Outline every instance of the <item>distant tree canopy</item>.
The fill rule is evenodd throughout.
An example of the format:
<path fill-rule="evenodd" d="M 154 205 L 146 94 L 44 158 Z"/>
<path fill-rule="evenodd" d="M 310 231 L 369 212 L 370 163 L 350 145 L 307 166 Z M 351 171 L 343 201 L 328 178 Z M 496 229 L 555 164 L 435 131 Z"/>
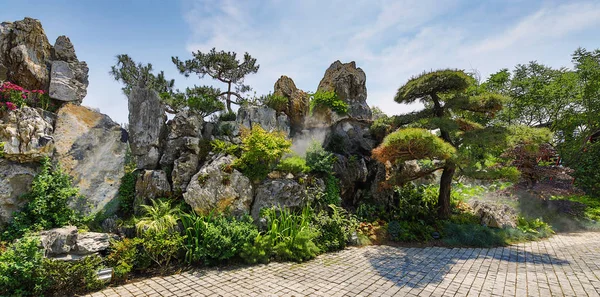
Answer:
<path fill-rule="evenodd" d="M 212 91 L 218 94 L 218 97 L 224 96 L 228 113 L 232 113 L 231 103 L 238 104 L 244 99 L 242 94 L 251 90 L 250 86 L 244 84 L 245 77 L 249 74 L 255 73 L 259 70 L 259 66 L 256 62 L 256 59 L 251 57 L 248 53 L 244 54 L 243 61 L 239 61 L 235 52 L 218 51 L 214 48 L 206 54 L 200 51 L 193 53 L 193 59 L 183 61 L 176 57 L 172 57 L 172 61 L 176 65 L 178 70 L 187 77 L 192 74 L 197 74 L 201 79 L 206 75 L 227 85 L 227 91 L 219 92 L 217 88 Z"/>
<path fill-rule="evenodd" d="M 489 177 L 494 178 L 518 174 L 515 168 L 510 166 L 501 166 L 499 157 L 506 147 L 517 144 L 523 135 L 532 132 L 527 130 L 493 125 L 492 119 L 501 111 L 503 105 L 508 99 L 500 94 L 481 91 L 473 77 L 461 70 L 448 69 L 424 73 L 411 79 L 399 89 L 394 99 L 399 103 L 411 103 L 419 101 L 426 105 L 423 111 L 397 116 L 394 121 L 404 126 L 385 137 L 381 145 L 373 151 L 374 158 L 384 163 L 388 161 L 394 163 L 415 160 L 429 159 L 439 161 L 428 173 L 442 169 L 438 202 L 440 218 L 447 218 L 450 214 L 450 198 L 452 179 L 457 172 L 482 178 Z M 528 134 L 523 138 L 529 138 Z"/>

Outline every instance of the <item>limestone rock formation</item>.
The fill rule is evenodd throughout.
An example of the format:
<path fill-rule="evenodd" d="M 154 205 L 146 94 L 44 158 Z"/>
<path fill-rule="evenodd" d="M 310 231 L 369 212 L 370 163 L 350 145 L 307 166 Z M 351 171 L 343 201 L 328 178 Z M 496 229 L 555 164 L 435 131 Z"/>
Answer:
<path fill-rule="evenodd" d="M 135 194 L 134 209 L 135 213 L 140 213 L 140 205 L 149 204 L 150 199 L 161 198 L 165 198 L 171 196 L 172 193 L 170 185 L 165 172 L 161 170 L 144 170 L 139 175 L 136 181 L 135 188 Z"/>
<path fill-rule="evenodd" d="M 68 256 L 85 256 L 108 250 L 111 239 L 118 239 L 118 236 L 113 234 L 92 232 L 87 232 L 79 233 L 77 227 L 73 226 L 67 226 L 62 228 L 57 228 L 40 232 L 41 245 L 45 252 L 45 257 L 60 257 L 63 259 L 71 259 L 73 258 Z"/>
<path fill-rule="evenodd" d="M 339 61 L 334 61 L 326 71 L 323 78 L 320 82 L 318 87 L 318 91 L 333 91 L 337 94 L 338 98 L 349 104 L 348 117 L 365 120 L 370 120 L 372 116 L 372 112 L 366 102 L 367 98 L 366 79 L 366 75 L 362 69 L 356 67 L 356 62 L 352 62 L 343 64 Z"/>
<path fill-rule="evenodd" d="M 163 168 L 168 167 L 173 168 L 172 175 L 173 190 L 179 192 L 184 192 L 192 176 L 197 172 L 198 168 L 200 148 L 199 145 L 202 138 L 202 133 L 203 119 L 187 110 L 177 113 L 177 115 L 168 123 L 168 134 L 160 164 Z"/>
<path fill-rule="evenodd" d="M 289 118 L 284 114 L 278 114 L 274 109 L 264 106 L 242 106 L 238 111 L 236 122 L 240 127 L 243 126 L 250 129 L 253 125 L 259 124 L 264 129 L 269 132 L 276 131 L 282 131 L 288 137 L 290 133 L 290 125 Z"/>
<path fill-rule="evenodd" d="M 265 208 L 276 207 L 295 209 L 300 209 L 313 199 L 314 197 L 310 195 L 308 187 L 306 183 L 301 184 L 294 179 L 282 178 L 277 179 L 267 179 L 258 186 L 256 190 L 256 196 L 250 213 L 255 220 L 259 219 L 261 209 Z M 321 180 L 317 180 L 316 184 L 322 191 L 324 188 L 324 184 Z"/>
<path fill-rule="evenodd" d="M 25 106 L 14 111 L 0 112 L 0 142 L 4 142 L 4 158 L 22 163 L 38 161 L 45 157 L 51 156 L 54 143 L 52 134 L 53 126 L 41 115 L 45 114 L 41 110 L 32 108 Z"/>
<path fill-rule="evenodd" d="M 36 89 L 47 90 L 49 83 L 49 74 L 47 62 L 51 60 L 51 46 L 39 21 L 31 18 L 25 18 L 24 20 L 13 22 L 5 22 L 0 25 L 0 81 L 10 81 L 27 89 Z"/>
<path fill-rule="evenodd" d="M 374 149 L 376 145 L 375 141 L 371 136 L 369 128 L 370 124 L 367 122 L 349 118 L 345 118 L 335 123 L 331 128 L 323 144 L 326 149 L 330 151 L 348 156 L 355 155 L 359 155 L 370 156 L 372 149 Z"/>
<path fill-rule="evenodd" d="M 358 188 L 366 185 L 367 180 L 369 173 L 367 166 L 367 163 L 363 157 L 357 156 L 345 157 L 345 156 L 336 154 L 336 161 L 334 165 L 333 171 L 340 182 L 340 193 L 342 200 L 354 204 L 356 203 L 359 197 L 355 197 Z"/>
<path fill-rule="evenodd" d="M 166 132 L 166 119 L 165 108 L 156 92 L 151 90 L 134 87 L 128 97 L 129 117 L 129 141 L 132 154 L 135 156 L 137 165 L 139 169 L 156 169 L 158 165 L 160 158 L 161 139 Z"/>
<path fill-rule="evenodd" d="M 120 180 L 124 173 L 124 167 L 127 144 L 127 132 L 105 115 L 94 111 L 86 107 L 66 103 L 58 112 L 54 137 L 56 142 L 55 149 L 55 157 L 59 162 L 64 170 L 73 177 L 74 185 L 80 189 L 80 194 L 86 197 L 86 203 L 84 211 L 95 211 L 101 209 L 109 202 L 117 197 Z"/>
<path fill-rule="evenodd" d="M 295 132 L 301 131 L 304 127 L 305 118 L 308 116 L 309 110 L 309 97 L 307 93 L 297 88 L 292 79 L 286 76 L 281 76 L 274 85 L 274 95 L 282 96 L 288 99 L 288 105 L 284 112 L 290 118 L 291 133 L 295 135 Z"/>
<path fill-rule="evenodd" d="M 26 193 L 30 190 L 31 184 L 37 172 L 38 166 L 35 164 L 22 164 L 16 163 L 0 158 L 0 225 L 8 223 L 13 216 L 13 213 L 20 210 L 24 205 L 26 201 L 20 201 L 20 196 Z"/>
<path fill-rule="evenodd" d="M 252 200 L 252 185 L 249 179 L 238 171 L 230 167 L 233 160 L 233 156 L 223 155 L 216 155 L 213 160 L 208 161 L 192 178 L 183 196 L 186 202 L 196 211 L 200 213 L 208 213 L 213 210 L 220 212 L 228 209 L 235 215 L 245 214 L 249 213 Z"/>
<path fill-rule="evenodd" d="M 489 227 L 496 228 L 515 228 L 517 224 L 517 216 L 518 212 L 513 208 L 508 205 L 502 204 L 498 204 L 477 200 L 473 200 L 469 202 L 469 203 L 473 210 L 476 215 L 480 217 L 481 224 Z"/>

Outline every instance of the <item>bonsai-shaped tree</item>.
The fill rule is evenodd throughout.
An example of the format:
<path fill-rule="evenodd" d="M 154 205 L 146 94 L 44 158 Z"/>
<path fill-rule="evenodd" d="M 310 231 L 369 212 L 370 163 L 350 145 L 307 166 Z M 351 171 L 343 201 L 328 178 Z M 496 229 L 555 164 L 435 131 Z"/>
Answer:
<path fill-rule="evenodd" d="M 256 59 L 251 57 L 248 53 L 244 54 L 243 62 L 236 59 L 237 53 L 233 52 L 218 51 L 214 48 L 206 54 L 199 51 L 193 54 L 193 59 L 182 61 L 177 57 L 172 57 L 172 61 L 177 67 L 179 71 L 187 77 L 192 73 L 197 74 L 201 79 L 206 75 L 227 85 L 227 91 L 219 92 L 217 97 L 225 96 L 226 107 L 229 113 L 233 112 L 231 104 L 239 104 L 243 99 L 242 94 L 251 90 L 250 86 L 244 84 L 244 78 L 249 74 L 256 73 L 260 67 L 256 63 Z M 232 96 L 237 98 L 232 101 Z"/>
<path fill-rule="evenodd" d="M 402 128 L 388 135 L 379 147 L 373 151 L 373 156 L 382 163 L 393 163 L 415 160 L 431 159 L 435 165 L 427 173 L 442 169 L 438 201 L 438 213 L 440 218 L 447 218 L 450 214 L 450 198 L 452 181 L 458 167 L 465 172 L 482 173 L 481 166 L 490 165 L 486 161 L 494 150 L 490 150 L 493 144 L 500 145 L 507 142 L 507 129 L 487 125 L 502 107 L 502 103 L 505 99 L 501 95 L 489 93 L 478 94 L 474 79 L 463 71 L 447 69 L 425 73 L 411 79 L 399 89 L 395 97 L 396 102 L 409 104 L 420 100 L 425 106 L 425 110 L 405 115 L 411 121 L 410 128 Z M 402 122 L 402 115 L 397 121 Z"/>
<path fill-rule="evenodd" d="M 187 108 L 202 117 L 205 117 L 211 114 L 224 109 L 224 104 L 218 99 L 220 95 L 220 90 L 206 86 L 188 88 L 184 91 L 174 90 L 174 85 L 175 81 L 166 79 L 163 70 L 155 75 L 151 64 L 136 63 L 132 58 L 125 54 L 117 55 L 117 64 L 111 67 L 110 74 L 118 81 L 122 82 L 124 86 L 121 90 L 128 96 L 134 87 L 144 88 L 154 90 L 158 93 L 162 101 L 167 107 L 166 111 L 173 114 L 177 113 Z"/>

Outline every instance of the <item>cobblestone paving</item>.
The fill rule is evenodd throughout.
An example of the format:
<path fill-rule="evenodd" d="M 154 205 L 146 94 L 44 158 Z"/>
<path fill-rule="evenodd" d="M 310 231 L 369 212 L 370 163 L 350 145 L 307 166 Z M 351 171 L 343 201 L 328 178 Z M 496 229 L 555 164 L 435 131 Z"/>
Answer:
<path fill-rule="evenodd" d="M 323 255 L 306 263 L 279 263 L 231 269 L 203 269 L 166 277 L 156 277 L 118 287 L 109 288 L 89 296 L 543 296 L 600 296 L 600 233 L 573 233 L 557 235 L 548 240 L 515 245 L 510 247 L 486 249 L 478 248 L 403 248 L 384 246 L 375 246 L 347 249 L 341 252 Z"/>

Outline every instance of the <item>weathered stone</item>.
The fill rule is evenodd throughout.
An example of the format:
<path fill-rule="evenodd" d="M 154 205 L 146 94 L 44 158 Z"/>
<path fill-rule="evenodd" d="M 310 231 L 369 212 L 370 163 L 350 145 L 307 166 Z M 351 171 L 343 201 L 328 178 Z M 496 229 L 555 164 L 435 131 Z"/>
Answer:
<path fill-rule="evenodd" d="M 128 97 L 129 115 L 129 141 L 132 153 L 136 158 L 137 167 L 140 169 L 156 169 L 158 165 L 160 158 L 161 137 L 166 133 L 166 119 L 165 108 L 156 91 L 134 87 Z"/>
<path fill-rule="evenodd" d="M 354 61 L 344 64 L 339 61 L 334 61 L 326 71 L 323 78 L 320 82 L 318 87 L 318 91 L 334 91 L 337 95 L 339 99 L 349 104 L 347 116 L 353 118 L 365 120 L 370 120 L 372 116 L 372 112 L 366 102 L 367 98 L 366 80 L 366 76 L 364 72 L 361 68 L 357 68 Z"/>
<path fill-rule="evenodd" d="M 230 166 L 233 160 L 233 156 L 217 155 L 214 159 L 207 162 L 192 178 L 183 196 L 186 202 L 196 211 L 200 213 L 208 213 L 211 211 L 222 212 L 228 208 L 235 215 L 247 214 L 250 210 L 250 206 L 252 202 L 252 185 L 249 179 L 241 173 Z"/>
<path fill-rule="evenodd" d="M 305 120 L 309 112 L 309 97 L 307 93 L 297 88 L 292 79 L 286 76 L 281 76 L 274 85 L 274 95 L 282 96 L 288 99 L 288 104 L 284 112 L 289 118 L 292 135 L 303 129 Z"/>
<path fill-rule="evenodd" d="M 105 115 L 94 111 L 86 107 L 71 104 L 67 104 L 59 109 L 54 136 L 56 141 L 55 150 L 55 157 L 67 173 L 73 177 L 74 185 L 80 189 L 80 193 L 86 198 L 86 202 L 78 206 L 85 212 L 100 210 L 110 202 L 117 197 L 120 180 L 124 173 L 124 167 L 127 144 L 127 132 Z"/>
<path fill-rule="evenodd" d="M 256 190 L 256 196 L 253 203 L 251 213 L 252 217 L 256 220 L 259 219 L 261 209 L 266 208 L 275 207 L 292 209 L 296 210 L 300 209 L 313 199 L 315 197 L 306 191 L 308 191 L 308 187 L 306 183 L 301 184 L 293 179 L 284 178 L 286 179 L 268 179 L 258 186 Z M 323 190 L 324 184 L 319 179 L 317 183 L 320 190 Z"/>
<path fill-rule="evenodd" d="M 0 80 L 10 81 L 27 89 L 35 89 L 48 90 L 49 78 L 48 63 L 51 59 L 51 46 L 39 21 L 31 18 L 27 18 L 13 23 L 7 22 L 0 24 Z"/>
<path fill-rule="evenodd" d="M 14 111 L 0 112 L 0 142 L 4 142 L 4 158 L 22 163 L 38 161 L 45 157 L 51 156 L 54 143 L 52 135 L 53 126 L 45 120 L 36 109 L 25 106 Z"/>
<path fill-rule="evenodd" d="M 192 176 L 197 172 L 198 168 L 200 148 L 199 146 L 202 134 L 203 119 L 199 116 L 192 113 L 186 110 L 179 113 L 168 123 L 168 135 L 163 154 L 159 163 L 163 168 L 168 167 L 173 168 L 172 175 L 173 190 L 181 193 L 185 190 Z"/>
<path fill-rule="evenodd" d="M 71 255 L 75 255 L 84 256 L 108 250 L 111 239 L 118 239 L 118 236 L 113 234 L 92 232 L 87 232 L 79 233 L 77 227 L 73 226 L 68 226 L 60 228 L 56 228 L 49 230 L 40 232 L 41 247 L 45 250 L 45 257 L 55 257 L 59 256 L 63 259 L 72 259 Z"/>
<path fill-rule="evenodd" d="M 67 36 L 62 35 L 57 38 L 53 47 L 52 51 L 54 60 L 70 62 L 73 61 L 78 61 L 75 51 L 74 47 L 70 40 Z"/>
<path fill-rule="evenodd" d="M 49 91 L 49 95 L 52 99 L 80 104 L 87 93 L 87 87 L 88 83 L 87 78 L 87 74 L 89 70 L 84 62 L 79 63 L 79 62 L 68 63 L 63 61 L 53 61 L 51 65 L 51 70 Z"/>
<path fill-rule="evenodd" d="M 365 159 L 361 156 L 351 156 L 348 158 L 342 155 L 336 155 L 336 161 L 334 164 L 333 171 L 335 175 L 339 179 L 340 185 L 340 193 L 342 200 L 353 204 L 357 201 L 359 197 L 355 197 L 358 188 L 367 186 L 366 184 L 369 173 Z"/>
<path fill-rule="evenodd" d="M 369 128 L 370 126 L 369 122 L 346 118 L 337 122 L 330 128 L 330 132 L 325 139 L 323 146 L 330 151 L 348 156 L 355 155 L 371 156 L 371 150 L 375 148 L 375 141 L 371 136 Z"/>
<path fill-rule="evenodd" d="M 284 114 L 278 114 L 274 109 L 264 106 L 242 106 L 238 111 L 236 122 L 241 127 L 251 128 L 254 125 L 260 125 L 265 130 L 269 132 L 278 131 L 282 131 L 287 136 L 289 136 L 290 130 L 290 125 L 288 117 Z"/>
<path fill-rule="evenodd" d="M 170 197 L 172 193 L 170 185 L 165 172 L 161 170 L 144 170 L 138 176 L 135 187 L 135 192 L 134 211 L 139 214 L 141 210 L 140 205 L 149 204 L 150 199 Z"/>
<path fill-rule="evenodd" d="M 0 226 L 9 222 L 13 216 L 13 213 L 20 210 L 24 205 L 26 201 L 21 201 L 19 198 L 30 190 L 31 184 L 36 174 L 37 174 L 38 166 L 34 164 L 22 164 L 16 163 L 0 158 Z"/>
<path fill-rule="evenodd" d="M 518 212 L 513 208 L 508 205 L 504 204 L 497 204 L 489 202 L 478 200 L 471 200 L 468 204 L 472 207 L 474 214 L 480 217 L 481 224 L 489 227 L 496 228 L 515 228 L 517 221 L 517 216 Z"/>

